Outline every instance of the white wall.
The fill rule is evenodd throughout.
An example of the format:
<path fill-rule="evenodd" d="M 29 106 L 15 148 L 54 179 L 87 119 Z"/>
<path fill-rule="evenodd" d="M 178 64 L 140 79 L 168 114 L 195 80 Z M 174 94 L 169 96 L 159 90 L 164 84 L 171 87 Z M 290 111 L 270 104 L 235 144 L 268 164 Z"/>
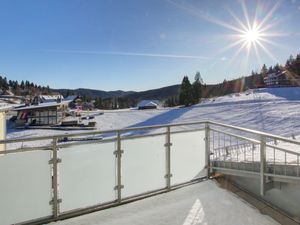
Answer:
<path fill-rule="evenodd" d="M 3 110 L 3 112 L 0 112 L 0 140 L 2 140 L 6 139 L 6 114 Z M 0 144 L 0 151 L 5 151 L 5 146 L 6 148 L 5 144 Z"/>

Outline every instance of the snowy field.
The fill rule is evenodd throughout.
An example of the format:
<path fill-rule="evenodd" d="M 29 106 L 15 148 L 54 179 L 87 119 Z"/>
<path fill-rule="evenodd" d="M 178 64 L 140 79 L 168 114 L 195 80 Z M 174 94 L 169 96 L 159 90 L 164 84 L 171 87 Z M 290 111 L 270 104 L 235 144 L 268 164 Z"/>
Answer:
<path fill-rule="evenodd" d="M 108 225 L 147 225 L 151 224 L 160 225 L 195 225 L 199 224 L 208 225 L 251 225 L 255 224 L 264 225 L 277 225 L 278 223 L 269 217 L 261 214 L 258 210 L 249 205 L 232 193 L 218 187 L 214 181 L 206 181 L 174 191 L 125 205 L 78 217 L 58 222 L 51 224 L 60 225 L 99 225 L 103 224 Z"/>
<path fill-rule="evenodd" d="M 208 100 L 194 106 L 183 108 L 172 108 L 153 110 L 136 110 L 104 111 L 104 115 L 97 115 L 95 118 L 97 122 L 97 130 L 117 129 L 131 127 L 172 123 L 208 120 L 249 128 L 289 137 L 300 134 L 300 88 L 296 87 L 294 88 L 277 88 L 261 89 L 238 94 L 234 94 Z M 7 138 L 21 138 L 41 136 L 45 135 L 64 134 L 72 133 L 76 131 L 40 130 L 21 130 L 9 129 Z M 91 112 L 92 115 L 98 112 Z"/>

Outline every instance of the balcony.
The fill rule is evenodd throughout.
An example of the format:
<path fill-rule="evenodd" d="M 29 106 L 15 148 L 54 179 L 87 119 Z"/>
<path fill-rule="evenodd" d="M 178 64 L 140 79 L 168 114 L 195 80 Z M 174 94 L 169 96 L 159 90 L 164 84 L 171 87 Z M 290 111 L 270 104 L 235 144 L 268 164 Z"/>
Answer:
<path fill-rule="evenodd" d="M 140 204 L 145 210 L 145 214 L 149 213 L 148 206 L 158 206 L 150 215 L 145 215 L 145 224 L 158 224 L 153 214 L 160 214 L 169 213 L 168 218 L 179 224 L 220 224 L 221 216 L 212 216 L 218 211 L 231 213 L 227 218 L 228 222 L 235 221 L 245 224 L 243 216 L 236 218 L 239 212 L 243 209 L 261 219 L 261 224 L 274 224 L 267 219 L 261 218 L 259 213 L 249 209 L 239 200 L 218 187 L 211 181 L 202 181 L 208 178 L 214 173 L 220 173 L 231 176 L 252 177 L 259 181 L 259 192 L 263 197 L 267 191 L 273 188 L 270 182 L 299 183 L 299 154 L 296 147 L 300 145 L 297 141 L 256 131 L 228 125 L 206 121 L 200 122 L 129 128 L 119 130 L 97 131 L 64 135 L 50 136 L 0 141 L 7 146 L 7 151 L 0 153 L 0 176 L 1 180 L 0 191 L 0 224 L 38 224 L 60 220 L 116 206 L 120 207 L 99 213 L 106 218 L 109 213 L 124 209 L 124 215 L 129 207 L 134 209 L 127 213 L 139 211 L 143 216 L 143 209 L 134 207 Z M 192 217 L 197 223 L 184 223 Z M 286 144 L 296 146 L 293 150 L 287 148 Z M 141 200 L 124 206 L 120 205 L 137 200 Z M 156 195 L 150 199 L 141 199 Z M 178 188 L 182 189 L 169 192 Z M 65 220 L 62 224 L 68 224 Z"/>

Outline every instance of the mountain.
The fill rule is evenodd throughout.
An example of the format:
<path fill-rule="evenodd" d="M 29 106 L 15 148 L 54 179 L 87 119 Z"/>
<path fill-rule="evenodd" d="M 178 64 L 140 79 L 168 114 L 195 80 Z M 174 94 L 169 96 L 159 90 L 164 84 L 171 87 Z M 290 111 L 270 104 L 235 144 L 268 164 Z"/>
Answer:
<path fill-rule="evenodd" d="M 171 96 L 177 96 L 179 92 L 180 86 L 181 85 L 171 85 L 173 86 L 169 86 L 161 88 L 144 91 L 138 92 L 134 92 L 126 95 L 127 98 L 135 99 L 139 100 L 144 99 L 153 99 L 162 100 L 167 98 Z"/>
<path fill-rule="evenodd" d="M 120 90 L 114 91 L 107 91 L 91 89 L 80 88 L 78 89 L 52 89 L 53 92 L 58 92 L 62 94 L 63 96 L 72 95 L 88 96 L 92 98 L 101 97 L 102 99 L 106 99 L 118 97 L 118 98 L 125 97 L 129 99 L 139 100 L 144 99 L 155 99 L 162 100 L 167 98 L 171 96 L 175 96 L 177 95 L 179 91 L 180 85 L 171 85 L 173 86 L 169 86 L 161 88 L 144 91 L 137 92 L 133 91 L 124 91 Z"/>
<path fill-rule="evenodd" d="M 124 91 L 120 90 L 112 91 L 107 91 L 91 89 L 79 88 L 77 89 L 52 89 L 53 92 L 58 92 L 62 94 L 63 96 L 74 95 L 84 96 L 88 96 L 92 98 L 100 97 L 104 99 L 109 98 L 119 97 L 123 97 L 127 95 L 135 93 L 136 92 L 130 91 Z"/>

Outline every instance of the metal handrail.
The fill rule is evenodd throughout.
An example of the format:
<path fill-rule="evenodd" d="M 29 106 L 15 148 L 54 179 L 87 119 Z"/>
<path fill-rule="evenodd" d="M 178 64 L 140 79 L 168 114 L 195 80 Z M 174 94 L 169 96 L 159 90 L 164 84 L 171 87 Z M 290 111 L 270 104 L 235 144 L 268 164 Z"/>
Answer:
<path fill-rule="evenodd" d="M 251 129 L 240 127 L 232 125 L 230 125 L 222 123 L 215 122 L 209 121 L 205 121 L 211 125 L 214 125 L 223 127 L 228 128 L 245 132 L 261 136 L 265 136 L 267 138 L 275 139 L 281 141 L 288 142 L 294 144 L 300 145 L 300 141 L 293 140 L 285 137 L 264 132 Z"/>
<path fill-rule="evenodd" d="M 101 131 L 99 130 L 97 131 L 81 132 L 69 134 L 52 135 L 35 137 L 25 138 L 18 138 L 12 139 L 0 140 L 0 144 L 12 143 L 19 142 L 26 142 L 39 140 L 43 140 L 57 138 L 69 137 L 89 135 L 112 133 L 133 131 L 151 129 L 156 129 L 168 127 L 185 126 L 205 124 L 220 126 L 224 128 L 228 128 L 249 133 L 252 134 L 263 136 L 274 139 L 287 142 L 294 144 L 300 145 L 300 141 L 289 139 L 285 137 L 264 132 L 232 125 L 224 124 L 225 123 L 213 122 L 208 120 L 206 121 L 199 121 L 184 123 L 172 123 L 157 125 L 143 126 L 137 127 L 133 127 L 118 129 L 114 129 Z"/>
<path fill-rule="evenodd" d="M 10 139 L 0 140 L 0 144 L 4 144 L 35 141 L 42 140 L 50 140 L 63 138 L 68 137 L 84 136 L 114 133 L 121 133 L 120 134 L 131 131 L 135 131 L 151 129 L 157 129 L 169 127 L 189 126 L 194 125 L 202 125 L 206 124 L 246 132 L 252 134 L 286 142 L 293 144 L 296 144 L 300 146 L 300 141 L 292 140 L 284 137 L 250 129 L 222 123 L 209 121 L 194 121 L 196 122 L 182 123 L 173 123 L 158 125 L 134 127 L 119 129 L 113 129 L 109 130 L 86 132 L 70 133 L 66 134 L 54 135 L 42 136 L 26 138 L 14 138 Z M 48 145 L 46 146 L 30 147 L 15 149 L 4 152 L 0 152 L 0 155 L 4 154 L 37 150 L 47 150 L 52 147 Z M 210 130 L 218 132 L 241 139 L 257 144 L 261 142 L 255 139 L 238 135 L 214 128 L 210 128 Z M 162 132 L 158 133 L 143 135 L 129 135 L 121 136 L 121 139 L 132 139 L 146 137 L 155 136 L 165 134 Z M 295 152 L 290 150 L 268 144 L 265 145 L 268 147 L 275 148 L 278 150 L 283 151 L 290 154 L 299 155 L 300 157 L 300 153 Z M 116 137 L 112 137 L 106 140 L 88 141 L 83 142 L 82 144 L 96 143 L 107 142 L 111 142 L 116 141 Z M 72 142 L 74 143 L 62 144 L 58 144 L 58 148 L 81 144 L 82 143 L 77 142 Z M 187 131 L 178 131 L 174 132 L 171 132 L 171 134 L 178 132 L 189 132 Z M 191 131 L 195 131 L 198 129 L 190 130 Z"/>
<path fill-rule="evenodd" d="M 266 144 L 266 147 L 273 148 L 277 149 L 277 150 L 285 152 L 291 154 L 295 155 L 300 156 L 300 153 L 290 150 L 277 146 L 276 145 Z"/>
<path fill-rule="evenodd" d="M 260 143 L 259 141 L 252 138 L 242 137 L 244 136 L 234 134 L 229 132 L 218 130 L 219 129 L 210 128 L 210 130 L 225 134 L 236 138 L 243 139 L 243 140 L 251 142 L 255 144 L 259 144 Z"/>
<path fill-rule="evenodd" d="M 115 176 L 116 180 L 116 185 L 114 188 L 117 194 L 116 200 L 111 204 L 115 206 L 123 203 L 127 201 L 122 195 L 122 190 L 124 187 L 122 183 L 121 169 L 122 155 L 124 152 L 121 147 L 122 141 L 135 138 L 151 137 L 160 135 L 162 136 L 166 136 L 166 140 L 164 144 L 165 152 L 166 150 L 165 175 L 166 185 L 161 190 L 170 191 L 175 186 L 171 182 L 171 149 L 172 144 L 170 139 L 172 134 L 186 133 L 195 131 L 204 130 L 204 128 L 199 127 L 199 126 L 183 130 L 177 129 L 171 132 L 171 127 L 185 126 L 202 124 L 205 122 L 195 122 L 191 123 L 183 123 L 152 126 L 137 127 L 113 130 L 90 132 L 47 136 L 29 138 L 11 139 L 1 141 L 2 144 L 30 141 L 47 140 L 52 140 L 51 145 L 42 147 L 40 146 L 29 147 L 12 150 L 8 150 L 0 153 L 1 154 L 24 152 L 36 150 L 47 150 L 52 153 L 49 161 L 47 162 L 51 165 L 52 195 L 52 200 L 48 203 L 52 205 L 52 217 L 42 218 L 33 218 L 33 220 L 21 222 L 24 224 L 31 224 L 45 220 L 48 221 L 54 221 L 65 217 L 64 213 L 70 217 L 74 215 L 73 212 L 60 212 L 59 206 L 62 200 L 58 190 L 59 182 L 58 175 L 59 163 L 62 163 L 62 159 L 58 158 L 60 148 L 69 146 L 64 144 L 58 145 L 58 138 L 79 136 L 100 134 L 115 133 L 115 135 L 110 136 L 108 139 L 96 140 L 80 143 L 81 142 L 70 143 L 73 145 L 93 143 L 116 142 L 114 154 L 115 154 L 116 164 L 115 166 L 116 170 Z M 159 129 L 161 128 L 167 129 L 166 131 L 147 134 L 143 135 L 138 133 L 131 135 L 125 132 L 149 129 Z M 74 209 L 75 214 L 83 211 L 80 207 L 79 209 Z M 137 196 L 142 196 L 145 194 L 139 192 Z M 193 183 L 194 179 L 186 182 L 189 183 Z M 155 190 L 151 190 L 149 193 L 155 192 Z M 103 203 L 104 206 L 107 203 Z M 92 205 L 91 208 L 95 208 Z"/>
<path fill-rule="evenodd" d="M 171 190 L 172 186 L 170 182 L 172 176 L 170 168 L 172 150 L 171 152 L 171 134 L 194 132 L 193 131 L 205 130 L 205 163 L 207 170 L 207 177 L 209 178 L 212 169 L 217 169 L 230 171 L 235 169 L 227 169 L 219 163 L 217 167 L 210 162 L 215 160 L 210 156 L 212 151 L 216 150 L 213 145 L 213 149 L 211 151 L 211 142 L 214 142 L 214 135 L 211 140 L 210 132 L 218 132 L 224 135 L 223 136 L 232 137 L 260 146 L 260 157 L 258 163 L 260 163 L 260 172 L 248 171 L 244 170 L 244 174 L 254 174 L 260 176 L 261 194 L 263 195 L 265 191 L 266 176 L 279 177 L 280 179 L 290 177 L 286 175 L 275 174 L 270 174 L 266 172 L 266 152 L 269 148 L 273 148 L 285 153 L 285 166 L 286 164 L 286 154 L 293 154 L 297 156 L 298 175 L 299 173 L 299 159 L 300 153 L 295 152 L 275 145 L 267 144 L 267 138 L 286 142 L 298 145 L 300 146 L 300 142 L 276 135 L 269 134 L 264 132 L 254 130 L 216 122 L 208 121 L 196 121 L 198 122 L 180 123 L 173 123 L 149 126 L 133 127 L 121 129 L 103 130 L 105 131 L 80 132 L 76 133 L 34 137 L 28 138 L 7 139 L 0 141 L 0 144 L 46 140 L 52 140 L 51 145 L 45 146 L 38 146 L 22 148 L 0 152 L 0 155 L 5 154 L 39 150 L 47 150 L 52 151 L 52 158 L 49 162 L 51 162 L 53 175 L 52 183 L 53 187 L 52 193 L 53 199 L 51 204 L 53 204 L 53 211 L 54 220 L 62 218 L 59 209 L 60 201 L 58 191 L 58 181 L 57 177 L 58 171 L 58 163 L 62 163 L 58 156 L 58 150 L 62 148 L 74 145 L 112 142 L 116 142 L 116 148 L 114 152 L 116 159 L 116 171 L 117 185 L 114 187 L 117 193 L 117 197 L 116 201 L 113 205 L 121 204 L 124 199 L 121 194 L 123 187 L 121 177 L 121 160 L 123 152 L 121 145 L 122 141 L 132 139 L 159 136 L 166 136 L 166 140 L 164 145 L 166 152 L 165 173 L 166 184 L 164 190 Z M 66 137 L 70 137 L 94 135 L 98 135 L 101 134 L 114 134 L 106 138 L 97 140 L 79 142 L 75 142 L 64 144 L 58 144 L 58 139 Z M 244 132 L 253 135 L 257 135 L 257 139 L 252 138 L 228 132 L 226 129 Z M 136 133 L 128 134 L 126 132 L 145 130 L 152 130 L 161 129 L 163 128 L 167 130 L 144 134 L 140 134 Z M 200 125 L 189 129 L 171 131 L 171 128 L 183 126 L 192 126 L 195 125 Z M 241 146 L 245 143 L 236 143 Z M 299 180 L 300 178 L 298 177 L 293 180 Z M 215 128 L 220 127 L 225 130 Z M 52 221 L 53 217 L 49 219 Z"/>
<path fill-rule="evenodd" d="M 168 127 L 185 126 L 195 125 L 204 124 L 207 122 L 205 121 L 198 121 L 200 122 L 180 123 L 173 123 L 158 125 L 146 126 L 134 127 L 118 129 L 114 129 L 101 131 L 99 130 L 97 131 L 81 132 L 69 134 L 51 135 L 26 138 L 16 138 L 12 139 L 0 140 L 0 144 L 14 143 L 17 142 L 27 142 L 31 141 L 44 140 L 56 138 L 59 139 L 59 138 L 70 137 L 80 136 L 93 135 L 99 134 L 116 133 L 120 132 L 122 133 L 130 131 L 144 130 L 151 129 L 156 129 Z"/>

